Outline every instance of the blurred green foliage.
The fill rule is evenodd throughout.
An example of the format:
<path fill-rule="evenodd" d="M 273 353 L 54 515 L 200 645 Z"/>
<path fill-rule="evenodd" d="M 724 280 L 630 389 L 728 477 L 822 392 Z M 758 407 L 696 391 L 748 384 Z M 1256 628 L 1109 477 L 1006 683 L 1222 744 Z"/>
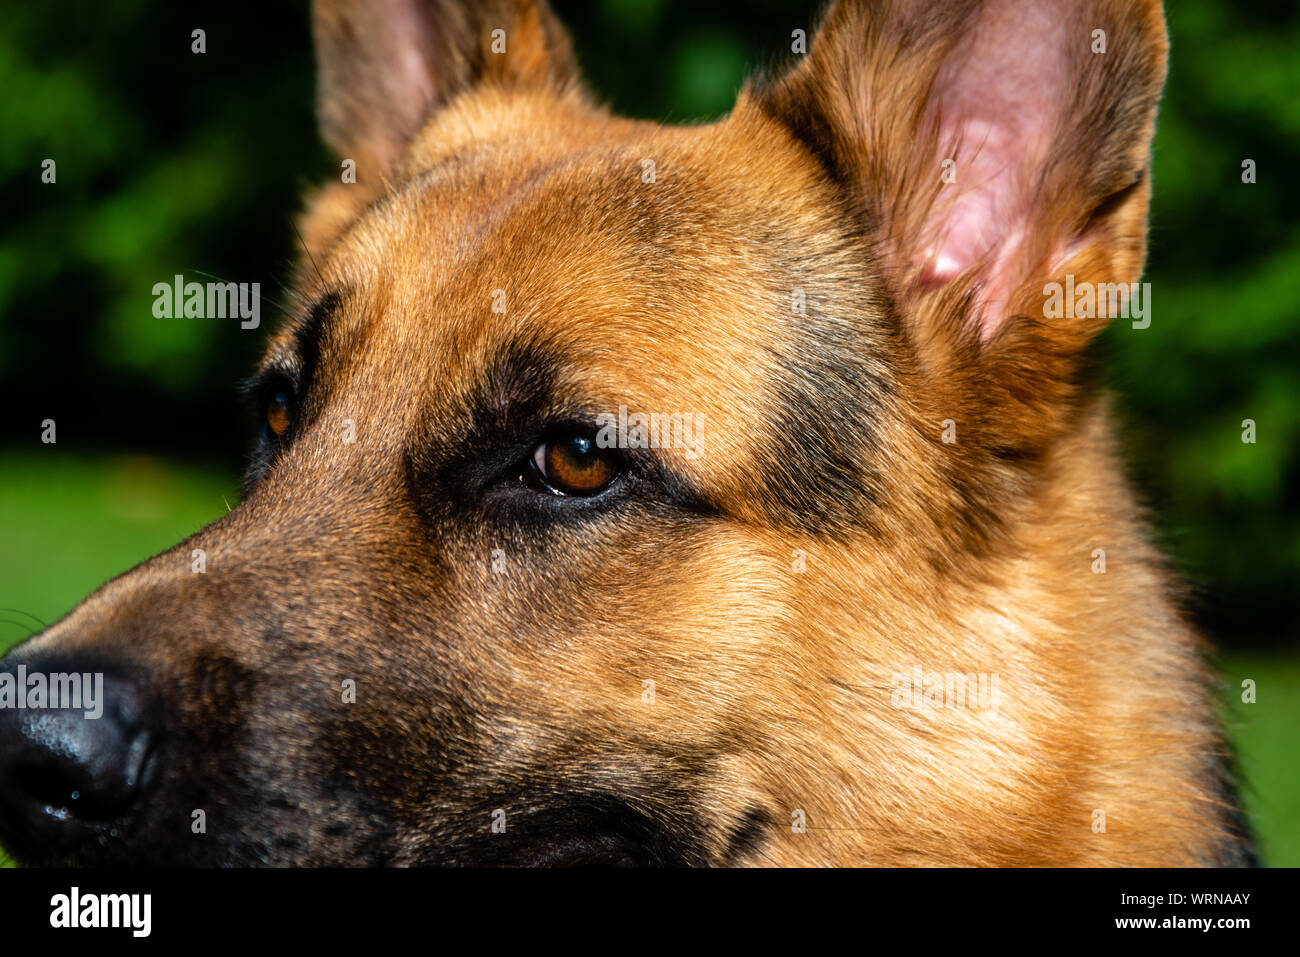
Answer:
<path fill-rule="evenodd" d="M 219 517 L 237 500 L 238 476 L 222 479 L 208 469 L 187 468 L 170 461 L 143 455 L 108 456 L 92 459 L 35 452 L 0 452 L 0 529 L 5 530 L 0 559 L 0 653 L 40 625 L 50 623 L 109 578 L 175 543 Z"/>
<path fill-rule="evenodd" d="M 1177 3 L 1170 6 L 1171 73 L 1157 131 L 1148 279 L 1152 285 L 1152 327 L 1138 331 L 1122 321 L 1112 325 L 1103 344 L 1104 359 L 1119 393 L 1131 460 L 1153 503 L 1167 545 L 1196 589 L 1201 619 L 1227 643 L 1286 643 L 1294 647 L 1300 596 L 1300 242 L 1300 194 L 1289 176 L 1300 157 L 1300 13 L 1292 4 L 1271 14 L 1265 6 L 1218 3 Z M 1242 183 L 1243 161 L 1256 161 L 1257 183 Z M 1242 443 L 1242 422 L 1256 422 L 1256 444 Z"/>
<path fill-rule="evenodd" d="M 1300 659 L 1247 653 L 1227 656 L 1219 665 L 1226 705 L 1226 732 L 1234 749 L 1241 796 L 1256 839 L 1256 846 L 1262 863 L 1273 866 L 1300 867 L 1300 783 L 1295 756 L 1296 731 L 1300 728 Z M 1259 692 L 1256 702 L 1243 703 L 1241 681 L 1253 679 Z"/>
<path fill-rule="evenodd" d="M 6 206 L 0 247 L 0 437 L 26 445 L 47 416 L 59 422 L 59 441 L 75 448 L 167 450 L 238 467 L 246 423 L 233 400 L 235 382 L 250 373 L 264 334 L 221 322 L 157 320 L 152 314 L 152 286 L 181 272 L 262 284 L 263 296 L 275 300 L 293 254 L 291 220 L 303 189 L 326 172 L 325 155 L 315 136 L 309 22 L 305 4 L 175 4 L 122 0 L 106 4 L 75 1 L 55 8 L 36 4 L 9 5 L 0 26 L 0 124 L 6 144 L 0 156 Z M 207 54 L 191 53 L 191 29 L 207 30 Z M 42 162 L 56 161 L 56 183 L 41 182 Z M 266 324 L 275 318 L 274 308 L 264 306 Z"/>
<path fill-rule="evenodd" d="M 250 372 L 274 315 L 265 309 L 263 330 L 243 331 L 233 322 L 155 320 L 151 312 L 153 284 L 179 273 L 261 283 L 264 297 L 278 302 L 296 249 L 290 222 L 304 190 L 332 170 L 315 134 L 309 21 L 306 2 L 253 4 L 73 0 L 61 5 L 8 5 L 0 22 L 0 176 L 5 204 L 0 253 L 0 444 L 15 451 L 0 456 L 0 605 L 52 618 L 101 581 L 221 513 L 221 496 L 233 499 L 248 427 L 235 402 L 234 383 Z M 1299 716 L 1264 695 L 1298 695 L 1296 667 L 1277 663 L 1278 652 L 1294 655 L 1300 595 L 1300 200 L 1290 172 L 1300 167 L 1300 14 L 1294 3 L 1170 2 L 1171 73 L 1157 135 L 1148 280 L 1152 283 L 1152 325 L 1143 331 L 1116 322 L 1098 345 L 1099 363 L 1114 386 L 1134 475 L 1151 503 L 1159 537 L 1194 587 L 1194 612 L 1230 655 L 1268 654 L 1233 666 L 1228 673 L 1263 674 L 1258 710 L 1234 706 L 1244 762 L 1260 793 L 1249 798 L 1274 861 L 1300 862 L 1300 808 L 1290 747 Z M 620 112 L 670 121 L 704 120 L 728 110 L 747 72 L 786 59 L 791 29 L 813 26 L 815 5 L 773 0 L 556 0 L 594 89 Z M 58 447 L 38 444 L 44 418 L 58 421 Z M 191 30 L 207 30 L 207 53 L 191 54 Z M 45 158 L 57 161 L 57 183 L 39 180 Z M 1257 443 L 1241 442 L 1243 419 L 1256 422 Z M 0 631 L 0 648 L 23 634 L 21 624 Z M 1257 164 L 1257 183 L 1241 182 L 1246 158 Z"/>

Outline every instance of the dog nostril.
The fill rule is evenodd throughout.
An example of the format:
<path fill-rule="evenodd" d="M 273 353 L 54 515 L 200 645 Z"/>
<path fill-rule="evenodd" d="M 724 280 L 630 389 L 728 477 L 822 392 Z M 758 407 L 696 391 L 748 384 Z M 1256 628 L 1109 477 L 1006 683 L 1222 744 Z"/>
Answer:
<path fill-rule="evenodd" d="M 73 842 L 83 836 L 77 825 L 110 821 L 121 816 L 138 797 L 157 738 L 154 712 L 135 683 L 105 673 L 94 678 L 102 683 L 95 712 L 75 708 L 0 708 L 0 823 L 45 843 Z M 30 662 L 25 670 L 85 674 L 64 663 L 50 668 Z"/>
<path fill-rule="evenodd" d="M 55 812 L 65 811 L 80 799 L 80 786 L 69 777 L 52 768 L 29 764 L 23 764 L 14 768 L 11 777 L 17 790 L 36 799 L 38 803 L 46 805 Z"/>
<path fill-rule="evenodd" d="M 114 788 L 88 781 L 74 769 L 26 763 L 15 768 L 12 777 L 16 790 L 25 795 L 48 814 L 61 819 L 69 816 L 92 821 L 113 819 L 129 803 L 133 793 L 133 787 Z"/>

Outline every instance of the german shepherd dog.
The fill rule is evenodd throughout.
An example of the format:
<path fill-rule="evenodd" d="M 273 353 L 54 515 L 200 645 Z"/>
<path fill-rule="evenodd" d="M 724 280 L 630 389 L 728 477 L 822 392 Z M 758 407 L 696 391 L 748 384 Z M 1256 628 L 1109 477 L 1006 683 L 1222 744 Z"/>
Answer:
<path fill-rule="evenodd" d="M 103 674 L 103 717 L 68 709 L 0 709 L 0 822 L 4 843 L 22 864 L 420 865 L 1226 865 L 1252 860 L 1229 776 L 1210 672 L 1118 462 L 1106 398 L 1089 371 L 1089 342 L 1136 298 L 1145 250 L 1150 148 L 1168 48 L 1160 4 L 1130 0 L 839 0 L 785 70 L 747 84 L 726 119 L 683 128 L 614 117 L 583 89 L 566 34 L 543 1 L 321 0 L 314 11 L 321 129 L 344 171 L 309 201 L 296 286 L 304 308 L 271 342 L 255 384 L 262 428 L 240 506 L 185 541 L 110 582 L 4 660 L 6 675 Z M 1122 292 L 1060 318 L 1049 306 L 1052 284 Z"/>

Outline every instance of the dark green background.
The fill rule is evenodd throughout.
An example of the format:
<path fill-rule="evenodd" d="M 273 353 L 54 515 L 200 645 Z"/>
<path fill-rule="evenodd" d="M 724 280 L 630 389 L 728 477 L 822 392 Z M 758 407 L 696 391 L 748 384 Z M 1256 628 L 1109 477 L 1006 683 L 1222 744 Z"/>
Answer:
<path fill-rule="evenodd" d="M 262 330 L 245 332 L 235 322 L 154 319 L 151 286 L 180 272 L 262 284 L 265 299 L 282 301 L 296 242 L 289 225 L 303 190 L 334 171 L 314 130 L 312 66 L 306 3 L 114 3 L 11 4 L 0 19 L 0 130 L 4 212 L 0 246 L 0 607 L 0 649 L 61 614 L 102 580 L 172 542 L 234 503 L 250 425 L 236 398 L 235 383 L 250 372 L 276 309 L 264 301 Z M 1264 853 L 1274 863 L 1300 863 L 1300 778 L 1290 749 L 1300 729 L 1300 665 L 1296 656 L 1300 576 L 1300 314 L 1300 189 L 1300 23 L 1293 5 L 1222 2 L 1173 2 L 1171 75 L 1158 129 L 1148 279 L 1152 284 L 1152 325 L 1141 332 L 1117 322 L 1097 348 L 1114 388 L 1134 476 L 1153 509 L 1159 538 L 1193 588 L 1193 613 L 1223 651 L 1224 695 Z M 748 71 L 785 57 L 792 28 L 809 28 L 813 6 L 798 3 L 610 0 L 597 3 L 558 2 L 593 87 L 619 111 L 676 122 L 724 113 Z M 1241 705 L 1237 689 L 1245 676 L 1259 681 L 1259 704 Z M 40 422 L 57 420 L 58 444 L 40 444 Z M 190 53 L 190 30 L 206 29 L 208 53 Z M 58 183 L 40 184 L 40 163 L 55 158 Z M 1241 421 L 1257 422 L 1258 442 L 1242 444 Z M 1242 184 L 1241 163 L 1257 162 L 1258 183 Z"/>

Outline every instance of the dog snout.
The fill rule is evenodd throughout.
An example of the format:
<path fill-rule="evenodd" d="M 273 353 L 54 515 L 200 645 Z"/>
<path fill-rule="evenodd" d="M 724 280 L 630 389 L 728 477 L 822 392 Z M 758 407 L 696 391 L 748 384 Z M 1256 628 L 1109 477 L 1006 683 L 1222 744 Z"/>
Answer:
<path fill-rule="evenodd" d="M 14 693 L 5 695 L 0 710 L 0 835 L 5 843 L 31 857 L 75 849 L 101 830 L 123 819 L 141 797 L 162 736 L 158 712 L 141 682 L 126 675 L 66 661 L 36 660 L 0 663 L 0 679 Z"/>

